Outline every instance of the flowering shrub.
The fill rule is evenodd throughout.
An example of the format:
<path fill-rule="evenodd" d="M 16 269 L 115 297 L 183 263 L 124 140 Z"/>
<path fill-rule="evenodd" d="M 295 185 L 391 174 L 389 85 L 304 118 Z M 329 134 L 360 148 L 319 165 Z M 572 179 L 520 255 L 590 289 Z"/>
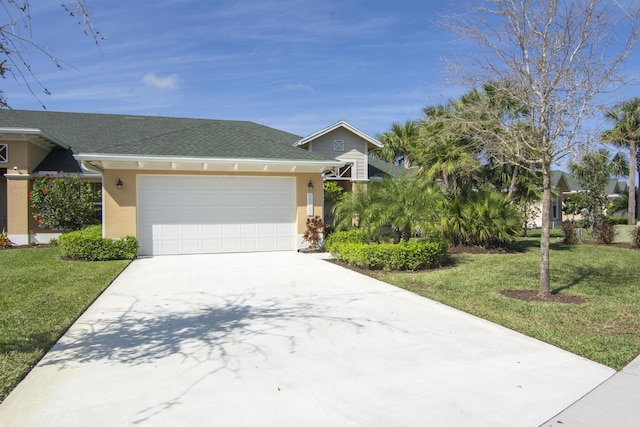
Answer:
<path fill-rule="evenodd" d="M 324 224 L 322 218 L 316 215 L 316 216 L 307 219 L 306 224 L 306 230 L 303 236 L 303 241 L 308 242 L 310 250 L 315 250 L 320 249 L 322 238 L 321 234 Z"/>
<path fill-rule="evenodd" d="M 7 248 L 12 246 L 12 243 L 9 239 L 6 231 L 4 229 L 0 234 L 0 247 Z"/>
<path fill-rule="evenodd" d="M 31 206 L 34 210 L 34 216 L 40 227 L 58 230 L 77 230 L 97 222 L 95 218 L 96 210 L 95 203 L 99 201 L 99 196 L 93 189 L 90 183 L 81 181 L 79 177 L 69 175 L 62 178 L 52 177 L 47 173 L 43 178 L 34 178 L 32 192 L 28 194 Z"/>

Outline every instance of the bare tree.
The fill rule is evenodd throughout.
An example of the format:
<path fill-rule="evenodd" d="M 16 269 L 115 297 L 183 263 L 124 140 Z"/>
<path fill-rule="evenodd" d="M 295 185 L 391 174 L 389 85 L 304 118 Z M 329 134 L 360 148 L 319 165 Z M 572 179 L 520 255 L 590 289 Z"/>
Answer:
<path fill-rule="evenodd" d="M 542 172 L 543 182 L 542 205 L 542 230 L 540 264 L 540 297 L 550 295 L 549 245 L 551 193 L 550 172 L 553 164 L 576 151 L 586 140 L 583 126 L 586 118 L 595 112 L 599 94 L 623 82 L 622 65 L 638 38 L 638 9 L 631 6 L 623 7 L 620 1 L 594 0 L 484 0 L 470 5 L 466 14 L 447 17 L 443 25 L 477 45 L 464 60 L 454 63 L 460 76 L 475 87 L 481 87 L 483 83 L 491 81 L 506 82 L 499 87 L 505 97 L 523 104 L 514 126 L 514 116 L 497 117 L 509 132 L 496 132 L 492 129 L 475 128 L 486 155 L 498 162 L 510 163 Z"/>
<path fill-rule="evenodd" d="M 51 94 L 37 78 L 28 58 L 30 47 L 49 58 L 58 68 L 62 68 L 63 62 L 53 54 L 52 50 L 32 40 L 31 27 L 31 8 L 29 0 L 0 0 L 0 16 L 4 11 L 5 22 L 0 24 L 0 77 L 11 77 L 19 83 L 24 83 L 28 89 L 38 101 L 44 107 L 33 88 L 29 79 L 33 79 L 45 95 Z M 89 36 L 97 43 L 104 39 L 92 24 L 83 0 L 62 0 L 61 5 L 63 12 L 78 20 L 84 30 L 85 35 Z M 3 91 L 0 89 L 0 108 L 8 107 Z"/>

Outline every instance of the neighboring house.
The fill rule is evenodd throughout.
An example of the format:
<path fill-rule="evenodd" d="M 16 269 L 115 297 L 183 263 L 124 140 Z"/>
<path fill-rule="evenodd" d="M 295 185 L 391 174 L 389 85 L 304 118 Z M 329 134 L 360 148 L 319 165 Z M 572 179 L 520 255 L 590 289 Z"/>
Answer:
<path fill-rule="evenodd" d="M 29 204 L 28 196 L 33 178 L 47 174 L 79 173 L 83 179 L 101 183 L 103 233 L 105 237 L 137 236 L 140 244 L 140 255 L 291 250 L 301 247 L 308 216 L 323 214 L 323 179 L 335 179 L 349 185 L 369 180 L 369 150 L 382 144 L 345 122 L 340 122 L 305 138 L 250 122 L 240 121 L 38 111 L 0 110 L 0 228 L 6 228 L 10 239 L 16 244 L 46 242 L 58 232 L 39 228 Z"/>
<path fill-rule="evenodd" d="M 583 189 L 571 175 L 565 172 L 555 170 L 551 172 L 552 202 L 550 209 L 550 223 L 552 227 L 560 226 L 565 218 L 563 213 L 564 201 L 567 196 L 571 194 L 575 194 L 584 191 Z M 612 199 L 620 196 L 627 190 L 627 183 L 615 179 L 611 179 L 606 187 L 607 196 Z M 535 220 L 536 226 L 542 226 L 541 218 L 539 215 Z M 578 215 L 572 219 L 581 219 Z"/>
<path fill-rule="evenodd" d="M 320 154 L 326 157 L 341 161 L 345 165 L 337 169 L 327 170 L 324 174 L 324 179 L 330 181 L 336 181 L 348 192 L 353 190 L 354 185 L 369 182 L 371 170 L 369 152 L 375 149 L 384 147 L 382 143 L 347 123 L 340 121 L 296 142 L 295 146 L 306 149 L 311 152 Z"/>

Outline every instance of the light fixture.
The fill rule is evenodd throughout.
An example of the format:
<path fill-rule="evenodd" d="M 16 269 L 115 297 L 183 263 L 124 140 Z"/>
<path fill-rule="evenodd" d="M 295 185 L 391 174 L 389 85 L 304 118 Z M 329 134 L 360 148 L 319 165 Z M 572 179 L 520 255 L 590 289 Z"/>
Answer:
<path fill-rule="evenodd" d="M 121 189 L 123 185 L 123 184 L 120 178 L 118 178 L 117 184 L 116 184 L 118 189 Z"/>
<path fill-rule="evenodd" d="M 313 184 L 311 180 L 310 180 L 308 184 L 308 188 L 310 192 L 311 191 L 313 190 Z"/>

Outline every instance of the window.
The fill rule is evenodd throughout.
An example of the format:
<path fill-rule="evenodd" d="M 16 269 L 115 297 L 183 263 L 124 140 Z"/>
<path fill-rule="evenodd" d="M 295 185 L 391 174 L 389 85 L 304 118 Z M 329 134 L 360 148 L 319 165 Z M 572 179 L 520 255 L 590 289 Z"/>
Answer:
<path fill-rule="evenodd" d="M 344 140 L 334 140 L 334 151 L 344 151 Z"/>
<path fill-rule="evenodd" d="M 557 205 L 553 205 L 552 208 L 552 219 L 557 219 L 558 216 L 558 212 Z"/>
<path fill-rule="evenodd" d="M 0 144 L 0 162 L 7 162 L 8 160 L 8 145 L 6 144 Z"/>

